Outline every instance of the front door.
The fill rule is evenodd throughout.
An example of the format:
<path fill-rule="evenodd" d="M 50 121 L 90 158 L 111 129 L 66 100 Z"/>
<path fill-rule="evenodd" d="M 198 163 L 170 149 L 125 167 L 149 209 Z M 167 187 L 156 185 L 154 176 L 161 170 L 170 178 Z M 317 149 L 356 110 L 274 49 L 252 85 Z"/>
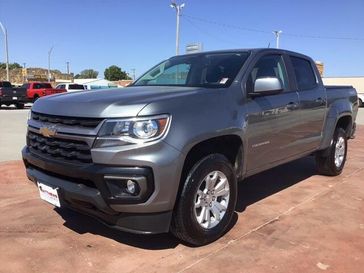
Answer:
<path fill-rule="evenodd" d="M 294 144 L 298 137 L 296 125 L 299 119 L 298 111 L 299 101 L 297 91 L 293 90 L 289 82 L 285 64 L 283 56 L 278 54 L 270 54 L 261 57 L 256 63 L 251 71 L 246 83 L 247 94 L 253 88 L 255 80 L 259 78 L 274 77 L 280 79 L 284 91 L 277 94 L 248 98 L 246 106 L 247 115 L 246 119 L 247 123 L 247 169 L 248 173 L 270 166 L 279 161 L 297 153 Z"/>

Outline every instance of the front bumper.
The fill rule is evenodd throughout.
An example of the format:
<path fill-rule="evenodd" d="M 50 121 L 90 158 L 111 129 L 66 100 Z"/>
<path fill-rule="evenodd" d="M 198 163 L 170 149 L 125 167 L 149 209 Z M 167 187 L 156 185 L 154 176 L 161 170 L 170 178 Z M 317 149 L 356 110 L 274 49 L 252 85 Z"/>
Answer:
<path fill-rule="evenodd" d="M 153 200 L 152 195 L 155 195 L 155 184 L 153 170 L 147 167 L 126 167 L 97 164 L 74 164 L 45 159 L 32 153 L 25 147 L 22 152 L 24 162 L 28 178 L 35 183 L 38 181 L 58 189 L 61 202 L 61 206 L 69 207 L 75 210 L 92 216 L 112 227 L 131 232 L 138 233 L 157 233 L 168 232 L 172 213 L 171 209 L 156 211 L 150 211 L 148 204 L 153 204 Z M 144 177 L 146 188 L 142 195 L 135 198 L 118 198 L 114 192 L 108 186 L 105 175 L 110 176 L 115 175 L 123 177 Z M 141 206 L 145 210 L 140 210 Z M 138 208 L 133 211 L 134 207 Z"/>

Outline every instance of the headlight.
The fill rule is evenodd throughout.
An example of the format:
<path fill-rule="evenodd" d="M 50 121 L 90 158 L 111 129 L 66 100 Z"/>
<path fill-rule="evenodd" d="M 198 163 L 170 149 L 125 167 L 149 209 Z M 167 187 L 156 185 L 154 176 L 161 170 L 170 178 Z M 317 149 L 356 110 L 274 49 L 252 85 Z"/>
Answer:
<path fill-rule="evenodd" d="M 125 145 L 133 143 L 144 143 L 153 141 L 162 138 L 165 134 L 169 126 L 170 118 L 168 115 L 160 115 L 158 116 L 148 117 L 144 117 L 129 119 L 110 119 L 105 121 L 100 130 L 94 146 L 95 148 L 116 146 Z"/>

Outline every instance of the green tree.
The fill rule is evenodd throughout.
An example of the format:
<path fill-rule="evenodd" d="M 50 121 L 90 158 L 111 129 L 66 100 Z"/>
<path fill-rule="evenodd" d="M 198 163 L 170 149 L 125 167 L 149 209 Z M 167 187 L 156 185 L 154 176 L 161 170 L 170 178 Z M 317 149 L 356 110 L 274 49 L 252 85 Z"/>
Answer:
<path fill-rule="evenodd" d="M 126 72 L 121 70 L 121 68 L 115 65 L 113 65 L 105 69 L 104 74 L 105 79 L 112 81 L 123 80 L 129 80 L 131 79 Z"/>
<path fill-rule="evenodd" d="M 80 79 L 86 79 L 97 78 L 97 77 L 99 73 L 99 72 L 92 69 L 86 69 L 82 71 L 73 78 Z"/>
<path fill-rule="evenodd" d="M 9 63 L 9 70 L 20 68 L 21 68 L 23 67 L 19 64 L 15 62 L 16 63 Z M 6 69 L 6 63 L 0 63 L 0 69 Z"/>

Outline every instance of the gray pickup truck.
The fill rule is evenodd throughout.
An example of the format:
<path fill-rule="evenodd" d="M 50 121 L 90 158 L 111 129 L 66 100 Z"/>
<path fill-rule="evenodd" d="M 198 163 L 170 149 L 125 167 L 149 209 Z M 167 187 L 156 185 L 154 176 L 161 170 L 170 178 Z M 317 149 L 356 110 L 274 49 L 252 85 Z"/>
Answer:
<path fill-rule="evenodd" d="M 237 183 L 247 177 L 265 170 L 308 155 L 315 155 L 319 173 L 332 176 L 339 175 L 342 171 L 347 157 L 347 140 L 354 136 L 358 102 L 356 90 L 351 87 L 324 87 L 314 62 L 308 57 L 294 52 L 272 49 L 252 49 L 208 52 L 173 57 L 157 65 L 143 75 L 128 88 L 53 95 L 39 100 L 33 105 L 28 124 L 27 143 L 22 152 L 28 178 L 38 186 L 41 198 L 59 207 L 68 207 L 85 214 L 95 217 L 108 225 L 121 230 L 144 234 L 171 232 L 183 241 L 193 245 L 203 245 L 215 240 L 225 233 L 232 219 L 237 199 Z"/>

